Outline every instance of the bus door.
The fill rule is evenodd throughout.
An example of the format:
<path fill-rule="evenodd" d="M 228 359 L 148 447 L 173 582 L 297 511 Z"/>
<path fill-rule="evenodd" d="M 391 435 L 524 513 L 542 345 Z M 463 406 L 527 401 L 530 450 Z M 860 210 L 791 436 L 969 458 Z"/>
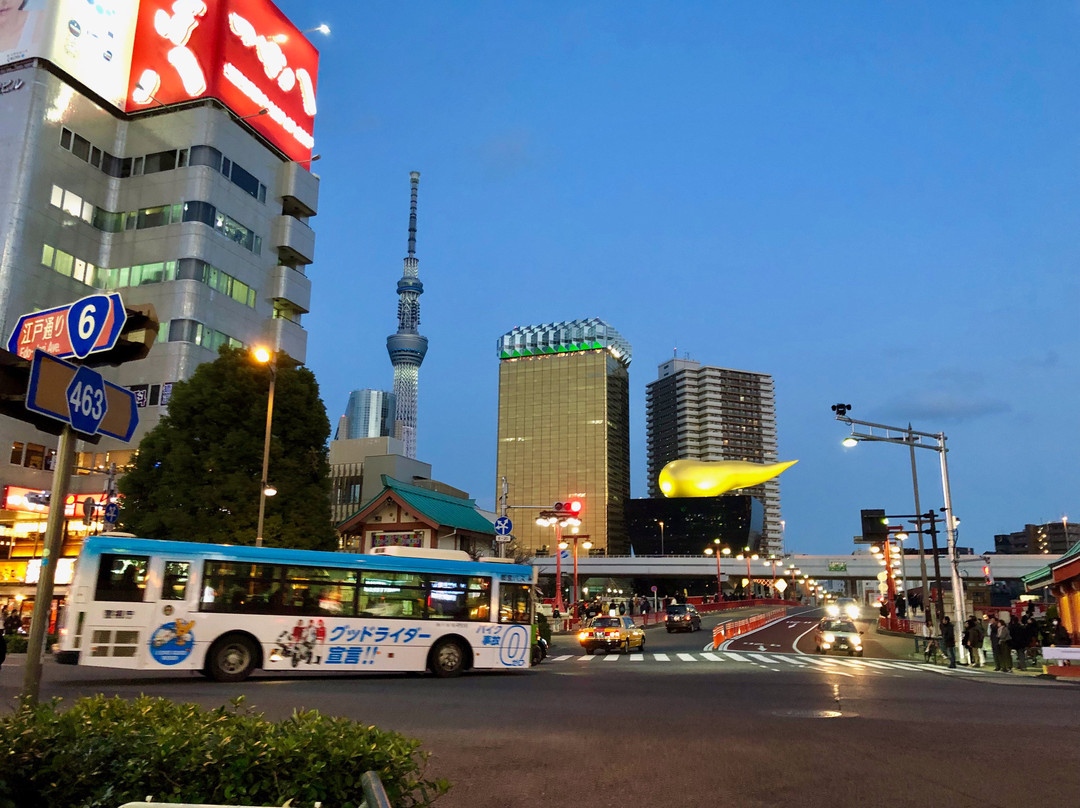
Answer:
<path fill-rule="evenodd" d="M 152 556 L 143 554 L 119 552 L 101 554 L 98 558 L 98 567 L 90 582 L 93 587 L 92 597 L 84 599 L 80 590 L 73 606 L 75 621 L 73 629 L 76 645 L 80 652 L 79 663 L 83 665 L 109 667 L 137 667 L 144 652 L 140 653 L 148 639 L 147 630 L 154 607 L 148 594 Z"/>
<path fill-rule="evenodd" d="M 189 559 L 170 558 L 166 556 L 155 558 L 151 568 L 150 599 L 154 601 L 149 623 L 149 637 L 146 651 L 149 655 L 148 667 L 169 666 L 189 667 L 181 663 L 189 661 L 195 646 L 197 598 L 195 575 L 195 563 Z"/>

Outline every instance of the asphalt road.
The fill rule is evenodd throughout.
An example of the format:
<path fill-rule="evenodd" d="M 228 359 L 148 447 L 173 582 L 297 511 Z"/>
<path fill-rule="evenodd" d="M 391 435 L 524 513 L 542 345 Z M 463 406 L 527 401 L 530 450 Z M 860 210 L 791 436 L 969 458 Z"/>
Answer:
<path fill-rule="evenodd" d="M 215 707 L 242 693 L 255 708 L 276 719 L 305 706 L 418 737 L 433 755 L 427 773 L 451 779 L 455 787 L 438 805 L 448 808 L 495 806 L 831 806 L 1008 806 L 1080 804 L 1080 686 L 976 671 L 953 671 L 899 662 L 828 659 L 749 647 L 706 654 L 712 618 L 701 632 L 667 635 L 662 628 L 649 630 L 646 655 L 584 656 L 570 637 L 559 637 L 547 662 L 522 673 L 482 673 L 451 680 L 406 675 L 258 676 L 237 685 L 214 684 L 197 675 L 108 671 L 46 664 L 41 694 L 72 699 L 95 691 L 131 697 L 143 693 Z M 10 706 L 22 682 L 21 658 L 11 656 L 0 672 L 0 694 Z M 757 638 L 791 646 L 805 626 L 798 624 L 785 631 L 782 624 Z"/>

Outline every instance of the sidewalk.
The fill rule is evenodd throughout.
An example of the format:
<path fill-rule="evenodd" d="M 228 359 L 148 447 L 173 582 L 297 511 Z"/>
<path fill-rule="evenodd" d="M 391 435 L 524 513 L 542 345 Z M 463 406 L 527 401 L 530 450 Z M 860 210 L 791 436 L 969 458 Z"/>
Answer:
<path fill-rule="evenodd" d="M 920 662 L 925 664 L 925 658 L 922 651 L 922 637 L 919 638 L 919 651 L 916 652 L 915 636 L 899 636 L 891 633 L 887 634 L 879 632 L 876 614 L 868 623 L 867 636 L 872 636 L 888 653 L 892 654 L 897 658 Z M 1026 670 L 1022 671 L 1016 668 L 1015 663 L 1010 675 L 1034 678 L 1044 676 L 1042 664 L 1030 664 Z M 993 660 L 988 652 L 983 651 L 984 660 L 982 669 L 993 673 L 994 667 Z M 962 661 L 965 656 L 964 648 L 957 646 L 957 669 L 968 668 Z M 938 659 L 938 665 L 942 665 L 943 654 Z M 944 666 L 948 667 L 945 661 Z"/>

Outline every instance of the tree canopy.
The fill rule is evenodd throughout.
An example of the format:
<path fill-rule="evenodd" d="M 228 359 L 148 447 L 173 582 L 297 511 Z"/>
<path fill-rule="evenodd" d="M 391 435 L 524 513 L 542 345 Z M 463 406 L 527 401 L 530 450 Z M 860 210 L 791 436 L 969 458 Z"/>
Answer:
<path fill-rule="evenodd" d="M 245 350 L 223 347 L 217 360 L 200 365 L 190 380 L 175 384 L 165 417 L 140 441 L 133 468 L 119 480 L 122 502 L 119 526 L 142 537 L 241 544 L 255 544 L 268 394 L 272 372 L 276 372 L 268 477 L 278 493 L 266 499 L 263 535 L 266 546 L 332 550 L 337 548 L 329 508 L 329 471 L 327 443 L 330 426 L 314 374 L 280 354 L 276 371 L 255 362 Z"/>

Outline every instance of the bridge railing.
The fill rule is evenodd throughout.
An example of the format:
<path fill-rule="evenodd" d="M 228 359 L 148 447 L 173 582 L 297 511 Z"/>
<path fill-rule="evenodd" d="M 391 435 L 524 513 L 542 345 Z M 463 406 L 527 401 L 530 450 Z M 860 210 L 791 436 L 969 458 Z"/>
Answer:
<path fill-rule="evenodd" d="M 762 614 L 738 620 L 722 622 L 713 628 L 713 648 L 715 649 L 724 642 L 735 637 L 755 630 L 775 620 L 785 617 L 787 613 L 787 608 L 778 608 Z"/>
<path fill-rule="evenodd" d="M 704 604 L 693 604 L 699 612 L 709 614 L 730 610 L 772 605 L 794 606 L 799 604 L 793 601 L 778 599 L 763 599 L 733 600 Z M 548 617 L 548 621 L 553 633 L 558 634 L 572 633 L 578 631 L 586 621 L 578 618 L 565 617 L 553 618 Z M 662 604 L 658 610 L 643 614 L 628 615 L 637 626 L 645 627 L 659 625 L 666 623 L 666 613 Z"/>

